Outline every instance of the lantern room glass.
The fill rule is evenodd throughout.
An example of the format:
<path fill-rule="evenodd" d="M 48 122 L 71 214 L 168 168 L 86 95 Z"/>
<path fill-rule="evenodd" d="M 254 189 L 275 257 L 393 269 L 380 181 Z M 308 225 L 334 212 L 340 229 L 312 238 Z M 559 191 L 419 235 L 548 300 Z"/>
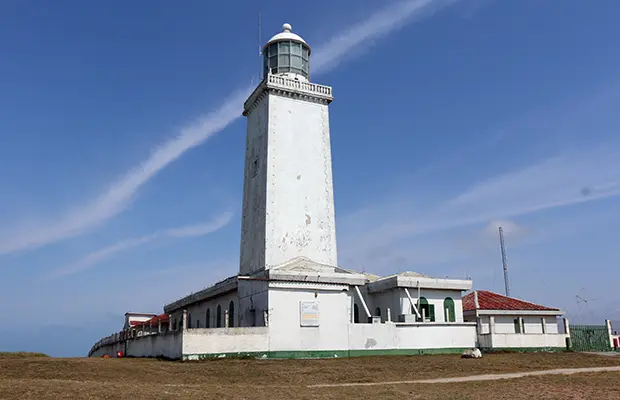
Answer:
<path fill-rule="evenodd" d="M 290 41 L 280 41 L 273 43 L 266 48 L 263 53 L 264 61 L 264 76 L 266 76 L 270 68 L 272 74 L 285 73 L 293 73 L 301 75 L 309 80 L 309 50 L 308 46 L 299 42 Z"/>

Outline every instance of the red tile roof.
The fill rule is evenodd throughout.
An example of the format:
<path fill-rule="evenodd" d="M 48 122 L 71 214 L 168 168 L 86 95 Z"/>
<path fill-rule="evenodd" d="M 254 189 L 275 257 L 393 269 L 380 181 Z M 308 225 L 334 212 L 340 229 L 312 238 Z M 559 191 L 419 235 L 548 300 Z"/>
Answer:
<path fill-rule="evenodd" d="M 498 294 L 493 292 L 482 290 L 477 291 L 478 303 L 478 309 L 483 310 L 519 311 L 560 311 L 556 308 L 551 308 Z M 463 305 L 463 311 L 473 311 L 476 309 L 475 305 L 474 292 L 471 292 L 463 297 L 462 301 Z"/>
<path fill-rule="evenodd" d="M 161 314 L 148 320 L 143 322 L 136 321 L 132 321 L 131 324 L 132 327 L 136 327 L 144 325 L 149 326 L 158 325 L 159 321 L 161 321 L 163 325 L 169 323 L 169 316 L 166 314 Z"/>

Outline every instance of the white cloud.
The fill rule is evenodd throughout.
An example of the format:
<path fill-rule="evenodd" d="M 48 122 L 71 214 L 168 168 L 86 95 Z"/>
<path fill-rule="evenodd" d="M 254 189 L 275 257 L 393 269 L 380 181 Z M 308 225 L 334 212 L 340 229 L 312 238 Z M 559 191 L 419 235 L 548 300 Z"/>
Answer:
<path fill-rule="evenodd" d="M 76 236 L 96 227 L 125 210 L 135 198 L 140 188 L 156 175 L 161 170 L 177 159 L 187 151 L 199 145 L 240 117 L 243 103 L 254 87 L 248 87 L 231 94 L 219 108 L 199 118 L 196 122 L 181 130 L 175 138 L 165 142 L 156 148 L 150 157 L 115 182 L 94 201 L 70 211 L 64 216 L 58 219 L 37 224 L 26 229 L 8 229 L 0 235 L 0 254 L 15 252 L 38 247 L 61 240 Z M 445 0 L 405 0 L 393 4 L 370 16 L 367 20 L 336 33 L 327 44 L 317 47 L 317 51 L 313 53 L 313 70 L 315 74 L 323 72 L 335 66 L 338 61 L 362 44 L 368 45 L 368 40 L 377 38 L 387 35 L 400 27 L 414 16 L 422 16 L 425 11 L 437 10 L 437 5 L 444 5 L 453 2 Z"/>
<path fill-rule="evenodd" d="M 484 233 L 488 236 L 498 238 L 499 236 L 499 227 L 502 227 L 503 232 L 505 237 L 510 237 L 523 235 L 526 231 L 525 227 L 516 223 L 516 222 L 509 220 L 501 220 L 499 219 L 497 220 L 490 221 L 484 229 Z"/>
<path fill-rule="evenodd" d="M 361 213 L 352 213 L 352 217 L 344 217 L 339 227 L 339 245 L 342 260 L 348 263 L 361 264 L 376 259 L 376 268 L 386 268 L 396 260 L 406 260 L 411 264 L 430 262 L 441 263 L 469 257 L 476 252 L 488 252 L 491 246 L 499 246 L 497 228 L 499 224 L 503 225 L 507 236 L 520 238 L 526 233 L 525 228 L 516 224 L 513 218 L 551 209 L 620 196 L 620 146 L 616 143 L 609 143 L 603 146 L 584 148 L 579 152 L 567 152 L 504 174 L 499 174 L 475 184 L 460 194 L 435 204 L 420 206 L 415 215 L 404 215 L 408 210 L 394 212 L 391 205 L 399 201 L 393 199 Z M 395 193 L 394 198 L 415 202 L 415 193 L 406 192 Z M 488 233 L 482 237 L 470 228 L 478 226 Z M 535 240 L 540 240 L 541 234 L 537 232 Z M 358 265 L 346 265 L 354 269 Z M 416 190 L 425 191 L 416 185 Z M 372 270 L 373 265 L 365 265 Z M 494 239 L 488 237 L 492 232 Z"/>
<path fill-rule="evenodd" d="M 457 0 L 400 0 L 380 10 L 369 18 L 348 28 L 336 35 L 326 43 L 318 47 L 316 53 L 312 58 L 313 73 L 322 73 L 334 68 L 342 62 L 345 56 L 359 49 L 360 45 L 365 46 L 362 50 L 368 49 L 371 45 L 370 41 L 392 33 L 414 19 L 418 19 L 422 17 L 427 17 L 441 8 Z"/>
<path fill-rule="evenodd" d="M 68 266 L 53 271 L 48 277 L 52 278 L 74 274 L 88 269 L 118 253 L 161 239 L 170 238 L 177 238 L 203 236 L 216 231 L 224 227 L 231 221 L 233 214 L 230 212 L 225 212 L 213 221 L 206 223 L 171 229 L 156 232 L 152 234 L 140 237 L 126 239 L 91 253 L 80 260 Z"/>

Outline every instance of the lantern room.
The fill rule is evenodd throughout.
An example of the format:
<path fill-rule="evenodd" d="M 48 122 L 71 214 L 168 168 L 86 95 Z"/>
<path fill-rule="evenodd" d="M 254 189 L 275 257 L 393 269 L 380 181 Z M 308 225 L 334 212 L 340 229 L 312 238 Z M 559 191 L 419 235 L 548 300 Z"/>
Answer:
<path fill-rule="evenodd" d="M 271 38 L 263 48 L 263 54 L 264 78 L 269 74 L 280 75 L 287 75 L 293 78 L 306 81 L 309 79 L 309 64 L 310 48 L 303 38 L 292 32 L 291 24 L 285 23 L 282 28 L 282 31 Z"/>

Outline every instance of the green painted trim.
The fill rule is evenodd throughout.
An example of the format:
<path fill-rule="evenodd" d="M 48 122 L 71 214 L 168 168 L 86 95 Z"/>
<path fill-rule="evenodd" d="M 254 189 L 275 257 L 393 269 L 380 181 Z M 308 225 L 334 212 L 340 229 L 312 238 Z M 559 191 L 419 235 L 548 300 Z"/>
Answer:
<path fill-rule="evenodd" d="M 341 358 L 348 357 L 349 351 L 345 350 L 325 350 L 321 351 L 270 351 L 267 357 L 272 358 L 286 359 L 297 358 Z"/>
<path fill-rule="evenodd" d="M 429 355 L 452 354 L 461 354 L 468 348 L 431 348 L 427 349 L 375 349 L 353 350 L 349 350 L 349 357 L 372 356 L 394 356 L 417 355 Z"/>
<path fill-rule="evenodd" d="M 539 352 L 562 352 L 569 351 L 564 347 L 549 347 L 527 348 L 522 348 L 480 348 L 485 353 L 516 353 Z"/>
<path fill-rule="evenodd" d="M 182 355 L 182 361 L 196 361 L 210 359 L 233 358 L 275 359 L 305 359 L 328 358 L 340 358 L 370 356 L 392 356 L 415 355 L 459 354 L 467 349 L 465 348 L 437 348 L 435 349 L 379 349 L 347 350 L 291 351 L 246 352 L 232 353 L 187 354 Z"/>

